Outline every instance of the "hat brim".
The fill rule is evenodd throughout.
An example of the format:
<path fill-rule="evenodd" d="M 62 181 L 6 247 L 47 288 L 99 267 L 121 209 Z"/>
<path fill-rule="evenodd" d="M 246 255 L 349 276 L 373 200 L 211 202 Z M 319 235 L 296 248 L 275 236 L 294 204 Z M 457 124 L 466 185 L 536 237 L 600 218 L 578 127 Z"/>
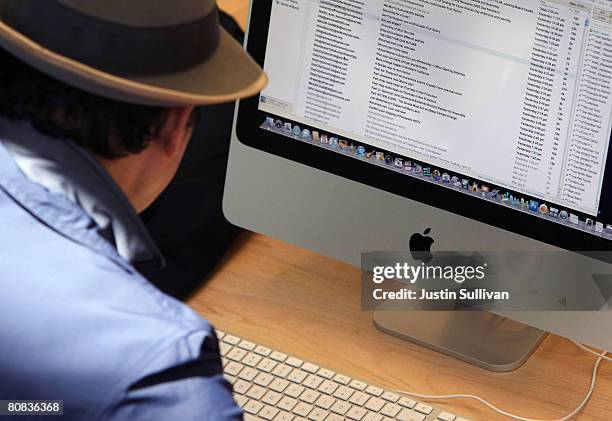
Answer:
<path fill-rule="evenodd" d="M 237 100 L 255 95 L 265 87 L 268 79 L 262 69 L 226 31 L 221 29 L 219 45 L 213 55 L 200 65 L 175 73 L 143 77 L 126 78 L 105 72 L 56 53 L 33 41 L 0 20 L 0 47 L 24 62 L 42 72 L 63 82 L 93 94 L 125 102 L 155 106 L 178 106 L 215 104 Z"/>

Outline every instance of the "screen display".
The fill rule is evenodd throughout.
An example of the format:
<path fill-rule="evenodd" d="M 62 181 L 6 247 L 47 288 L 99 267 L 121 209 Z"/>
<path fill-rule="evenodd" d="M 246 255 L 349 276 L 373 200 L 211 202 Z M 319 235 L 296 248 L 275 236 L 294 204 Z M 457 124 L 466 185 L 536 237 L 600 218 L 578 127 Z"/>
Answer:
<path fill-rule="evenodd" d="M 272 4 L 264 66 L 271 82 L 259 97 L 259 110 L 267 115 L 260 128 L 284 135 L 288 142 L 305 142 L 338 154 L 429 181 L 432 189 L 447 188 L 542 218 L 612 240 L 612 160 L 608 160 L 612 118 L 612 0 L 359 0 L 275 0 Z"/>

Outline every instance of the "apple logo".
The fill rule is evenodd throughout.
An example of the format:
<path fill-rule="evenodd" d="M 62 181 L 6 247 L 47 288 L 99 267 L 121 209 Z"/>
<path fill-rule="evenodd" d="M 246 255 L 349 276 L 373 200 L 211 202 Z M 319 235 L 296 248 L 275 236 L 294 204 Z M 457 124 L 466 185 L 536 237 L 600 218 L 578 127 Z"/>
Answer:
<path fill-rule="evenodd" d="M 422 235 L 420 233 L 416 233 L 412 235 L 409 241 L 409 248 L 412 256 L 414 260 L 421 261 L 424 263 L 429 263 L 433 258 L 431 251 L 431 247 L 434 242 L 432 238 L 428 236 L 431 232 L 431 228 L 427 228 Z"/>

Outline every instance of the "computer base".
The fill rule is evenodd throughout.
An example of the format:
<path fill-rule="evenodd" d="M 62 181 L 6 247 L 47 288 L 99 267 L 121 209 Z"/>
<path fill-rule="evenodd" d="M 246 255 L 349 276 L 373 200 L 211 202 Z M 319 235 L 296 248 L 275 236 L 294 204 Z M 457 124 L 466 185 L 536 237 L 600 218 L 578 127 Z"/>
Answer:
<path fill-rule="evenodd" d="M 375 326 L 384 332 L 446 354 L 488 370 L 498 372 L 512 371 L 523 365 L 548 334 L 543 331 L 488 312 L 479 310 L 447 312 L 425 311 L 395 311 L 376 310 L 373 317 Z"/>

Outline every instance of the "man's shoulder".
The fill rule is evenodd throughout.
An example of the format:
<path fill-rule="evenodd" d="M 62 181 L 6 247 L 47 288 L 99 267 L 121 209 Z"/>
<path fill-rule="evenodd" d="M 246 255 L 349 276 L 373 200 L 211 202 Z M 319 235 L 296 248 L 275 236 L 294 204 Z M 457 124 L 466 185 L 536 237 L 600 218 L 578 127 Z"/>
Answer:
<path fill-rule="evenodd" d="M 89 402 L 93 407 L 128 387 L 150 360 L 166 353 L 169 365 L 181 364 L 182 353 L 167 353 L 175 344 L 191 348 L 197 354 L 199 343 L 212 334 L 210 325 L 181 303 L 162 293 L 136 272 L 106 256 L 53 230 L 13 203 L 0 193 L 0 219 L 6 224 L 0 232 L 0 268 L 2 275 L 0 282 L 0 369 L 3 374 L 0 384 L 0 394 L 16 398 L 45 399 L 60 399 L 82 394 L 81 402 Z M 100 396 L 100 390 L 110 393 L 108 397 Z"/>

